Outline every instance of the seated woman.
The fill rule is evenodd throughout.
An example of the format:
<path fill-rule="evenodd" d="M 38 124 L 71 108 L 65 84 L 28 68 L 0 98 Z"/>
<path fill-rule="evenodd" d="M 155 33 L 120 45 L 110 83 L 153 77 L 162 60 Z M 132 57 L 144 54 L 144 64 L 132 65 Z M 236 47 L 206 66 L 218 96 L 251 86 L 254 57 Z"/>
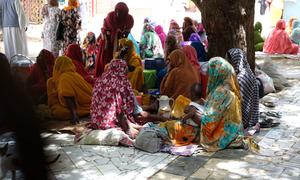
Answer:
<path fill-rule="evenodd" d="M 245 54 L 241 49 L 233 48 L 234 49 L 230 49 L 227 53 L 228 58 L 228 62 L 232 65 L 237 75 L 237 77 L 240 89 L 242 110 L 242 119 L 243 125 L 245 129 L 246 130 L 251 127 L 255 127 L 255 131 L 259 131 L 259 125 L 258 121 L 259 117 L 259 91 L 256 79 L 256 77 L 250 68 Z"/>
<path fill-rule="evenodd" d="M 101 77 L 96 80 L 92 99 L 91 110 L 91 119 L 90 128 L 95 129 L 105 129 L 116 128 L 118 127 L 133 137 L 137 134 L 139 126 L 136 123 L 134 117 L 135 102 L 134 98 L 134 94 L 129 81 L 127 77 L 127 63 L 123 60 L 119 59 L 115 59 L 110 62 L 109 66 Z"/>
<path fill-rule="evenodd" d="M 297 54 L 299 50 L 299 49 L 298 45 L 292 43 L 286 31 L 285 30 L 286 25 L 285 21 L 281 19 L 281 20 L 278 21 L 275 28 L 269 35 L 264 44 L 263 51 L 263 52 L 271 54 Z"/>
<path fill-rule="evenodd" d="M 190 89 L 193 84 L 199 82 L 199 75 L 193 67 L 187 58 L 183 51 L 178 49 L 179 50 L 175 50 L 169 55 L 168 60 L 168 72 L 167 74 L 162 81 L 160 87 L 160 94 L 169 96 L 170 97 L 174 99 L 175 99 L 180 95 L 182 95 L 188 98 L 190 98 Z"/>
<path fill-rule="evenodd" d="M 76 72 L 80 74 L 84 79 L 85 80 L 92 85 L 94 84 L 94 80 L 85 69 L 84 63 L 83 60 L 83 56 L 82 51 L 79 45 L 77 44 L 70 44 L 67 48 L 65 54 L 65 55 L 71 59 L 76 68 Z"/>
<path fill-rule="evenodd" d="M 94 74 L 96 58 L 96 56 L 98 52 L 98 48 L 95 35 L 93 32 L 88 32 L 85 38 L 84 39 L 82 46 L 83 48 L 83 60 L 84 65 L 87 70 L 89 74 Z"/>
<path fill-rule="evenodd" d="M 137 55 L 135 51 L 134 45 L 132 41 L 128 39 L 124 38 L 119 40 L 119 47 L 122 48 L 127 48 L 127 53 L 124 55 L 123 60 L 125 60 L 127 62 L 129 69 L 129 71 L 127 75 L 129 80 L 131 84 L 132 89 L 134 89 L 138 91 L 141 91 L 144 84 L 144 77 L 142 63 L 140 56 Z"/>
<path fill-rule="evenodd" d="M 127 38 L 133 42 L 136 54 L 139 56 L 140 56 L 140 50 L 138 42 L 137 42 L 131 33 L 129 33 Z"/>
<path fill-rule="evenodd" d="M 39 54 L 37 58 L 36 62 L 33 66 L 29 75 L 26 82 L 26 86 L 28 91 L 31 96 L 34 103 L 37 104 L 43 104 L 47 103 L 47 80 L 52 77 L 53 68 L 55 59 L 53 55 L 49 50 L 43 49 Z"/>
<path fill-rule="evenodd" d="M 171 35 L 175 37 L 176 39 L 176 43 L 179 44 L 184 41 L 182 32 L 180 27 L 177 22 L 173 19 L 171 19 L 168 32 L 167 35 L 167 36 Z"/>
<path fill-rule="evenodd" d="M 291 16 L 288 24 L 288 28 L 287 26 L 286 30 L 289 36 L 291 35 L 292 31 L 294 28 L 293 29 L 294 20 L 295 22 L 298 18 L 293 16 L 292 17 Z"/>
<path fill-rule="evenodd" d="M 200 69 L 201 71 L 200 65 L 197 58 L 197 53 L 195 49 L 196 48 L 191 47 L 193 46 L 188 45 L 186 47 L 185 45 L 182 49 L 189 61 L 195 70 L 199 75 L 199 80 L 201 80 L 201 76 Z"/>
<path fill-rule="evenodd" d="M 160 58 L 164 56 L 163 47 L 162 49 L 162 44 L 159 37 L 156 33 L 153 26 L 151 24 L 147 23 L 144 25 L 144 29 L 143 32 L 139 46 L 140 46 L 140 51 L 141 57 L 142 59 L 149 58 Z"/>
<path fill-rule="evenodd" d="M 300 45 L 300 22 L 299 20 L 295 20 L 297 21 L 294 21 L 293 25 L 293 29 L 291 35 L 291 37 L 290 37 L 293 43 L 298 44 L 296 45 Z"/>
<path fill-rule="evenodd" d="M 89 115 L 90 111 L 90 107 L 92 94 L 92 86 L 84 80 L 82 76 L 76 72 L 76 69 L 71 59 L 65 56 L 57 57 L 54 67 L 53 72 L 53 77 L 49 79 L 47 83 L 48 105 L 54 117 L 62 120 L 71 119 L 71 123 L 77 123 L 80 117 Z"/>
<path fill-rule="evenodd" d="M 203 43 L 201 40 L 200 36 L 196 33 L 195 33 L 191 34 L 191 35 L 189 39 L 189 44 L 196 49 L 198 61 L 201 62 L 207 62 L 208 60 L 207 55 L 204 44 Z"/>
<path fill-rule="evenodd" d="M 227 61 L 220 57 L 216 57 L 209 60 L 208 65 L 209 80 L 208 81 L 208 95 L 206 100 L 205 107 L 204 111 L 201 117 L 200 144 L 208 151 L 215 151 L 220 150 L 226 148 L 230 144 L 237 138 L 243 136 L 243 129 L 241 113 L 241 102 L 239 88 L 234 70 L 233 68 Z"/>
<path fill-rule="evenodd" d="M 254 39 L 255 51 L 261 51 L 263 50 L 264 40 L 261 36 L 262 28 L 262 24 L 259 22 L 257 22 L 254 27 Z"/>

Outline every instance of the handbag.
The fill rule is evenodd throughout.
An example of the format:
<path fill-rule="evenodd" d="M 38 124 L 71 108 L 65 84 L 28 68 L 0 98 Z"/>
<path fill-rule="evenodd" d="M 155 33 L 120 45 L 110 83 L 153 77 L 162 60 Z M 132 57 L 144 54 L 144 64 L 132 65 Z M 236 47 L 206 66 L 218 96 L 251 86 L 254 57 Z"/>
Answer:
<path fill-rule="evenodd" d="M 56 32 L 56 40 L 64 40 L 64 30 L 65 28 L 62 22 L 63 21 L 60 21 L 57 27 Z"/>

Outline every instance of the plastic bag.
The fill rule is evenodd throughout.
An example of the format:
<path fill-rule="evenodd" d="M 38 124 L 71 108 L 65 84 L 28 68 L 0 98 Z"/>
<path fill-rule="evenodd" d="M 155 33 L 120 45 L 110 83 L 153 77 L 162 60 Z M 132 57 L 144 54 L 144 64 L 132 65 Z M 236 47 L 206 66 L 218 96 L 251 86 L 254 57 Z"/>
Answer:
<path fill-rule="evenodd" d="M 264 94 L 272 93 L 276 91 L 274 85 L 272 78 L 266 74 L 266 73 L 261 70 L 257 69 L 255 69 L 255 73 L 257 78 L 260 79 L 263 84 L 264 90 Z"/>

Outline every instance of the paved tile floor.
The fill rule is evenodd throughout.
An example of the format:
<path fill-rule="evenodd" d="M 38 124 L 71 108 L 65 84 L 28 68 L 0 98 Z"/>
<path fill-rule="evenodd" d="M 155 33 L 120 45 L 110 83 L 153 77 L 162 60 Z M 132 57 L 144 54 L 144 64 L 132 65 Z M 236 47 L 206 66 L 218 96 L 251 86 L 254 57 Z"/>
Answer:
<path fill-rule="evenodd" d="M 277 106 L 274 110 L 282 112 L 281 125 L 275 128 L 269 129 L 263 129 L 256 137 L 261 148 L 260 154 L 253 154 L 244 150 L 237 150 L 228 149 L 215 153 L 208 153 L 201 151 L 190 157 L 178 157 L 163 153 L 152 154 L 140 151 L 136 149 L 123 147 L 95 146 L 73 145 L 73 136 L 66 134 L 42 134 L 48 141 L 48 145 L 45 149 L 50 154 L 55 154 L 60 153 L 61 157 L 57 162 L 49 167 L 53 179 L 70 179 L 74 180 L 81 179 L 174 179 L 300 179 L 300 95 L 300 60 L 299 56 L 288 56 L 272 56 L 275 63 L 279 65 L 282 72 L 289 80 L 291 86 L 278 93 L 268 95 L 268 98 L 275 102 Z M 36 56 L 37 52 L 32 51 L 32 57 Z M 258 58 L 263 58 L 264 54 L 259 54 Z M 36 46 L 41 46 L 38 41 Z"/>

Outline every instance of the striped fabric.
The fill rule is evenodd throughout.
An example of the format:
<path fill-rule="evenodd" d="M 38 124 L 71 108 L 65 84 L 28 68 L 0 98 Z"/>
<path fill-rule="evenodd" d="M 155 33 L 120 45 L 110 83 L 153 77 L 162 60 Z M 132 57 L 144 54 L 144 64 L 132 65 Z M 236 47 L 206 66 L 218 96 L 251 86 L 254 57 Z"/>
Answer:
<path fill-rule="evenodd" d="M 259 91 L 255 76 L 251 70 L 249 65 L 245 54 L 241 49 L 233 48 L 227 52 L 228 60 L 234 68 L 237 75 L 238 80 L 240 87 L 240 91 L 242 98 L 242 116 L 243 124 L 245 129 L 249 127 L 255 126 L 258 122 L 259 114 Z"/>

